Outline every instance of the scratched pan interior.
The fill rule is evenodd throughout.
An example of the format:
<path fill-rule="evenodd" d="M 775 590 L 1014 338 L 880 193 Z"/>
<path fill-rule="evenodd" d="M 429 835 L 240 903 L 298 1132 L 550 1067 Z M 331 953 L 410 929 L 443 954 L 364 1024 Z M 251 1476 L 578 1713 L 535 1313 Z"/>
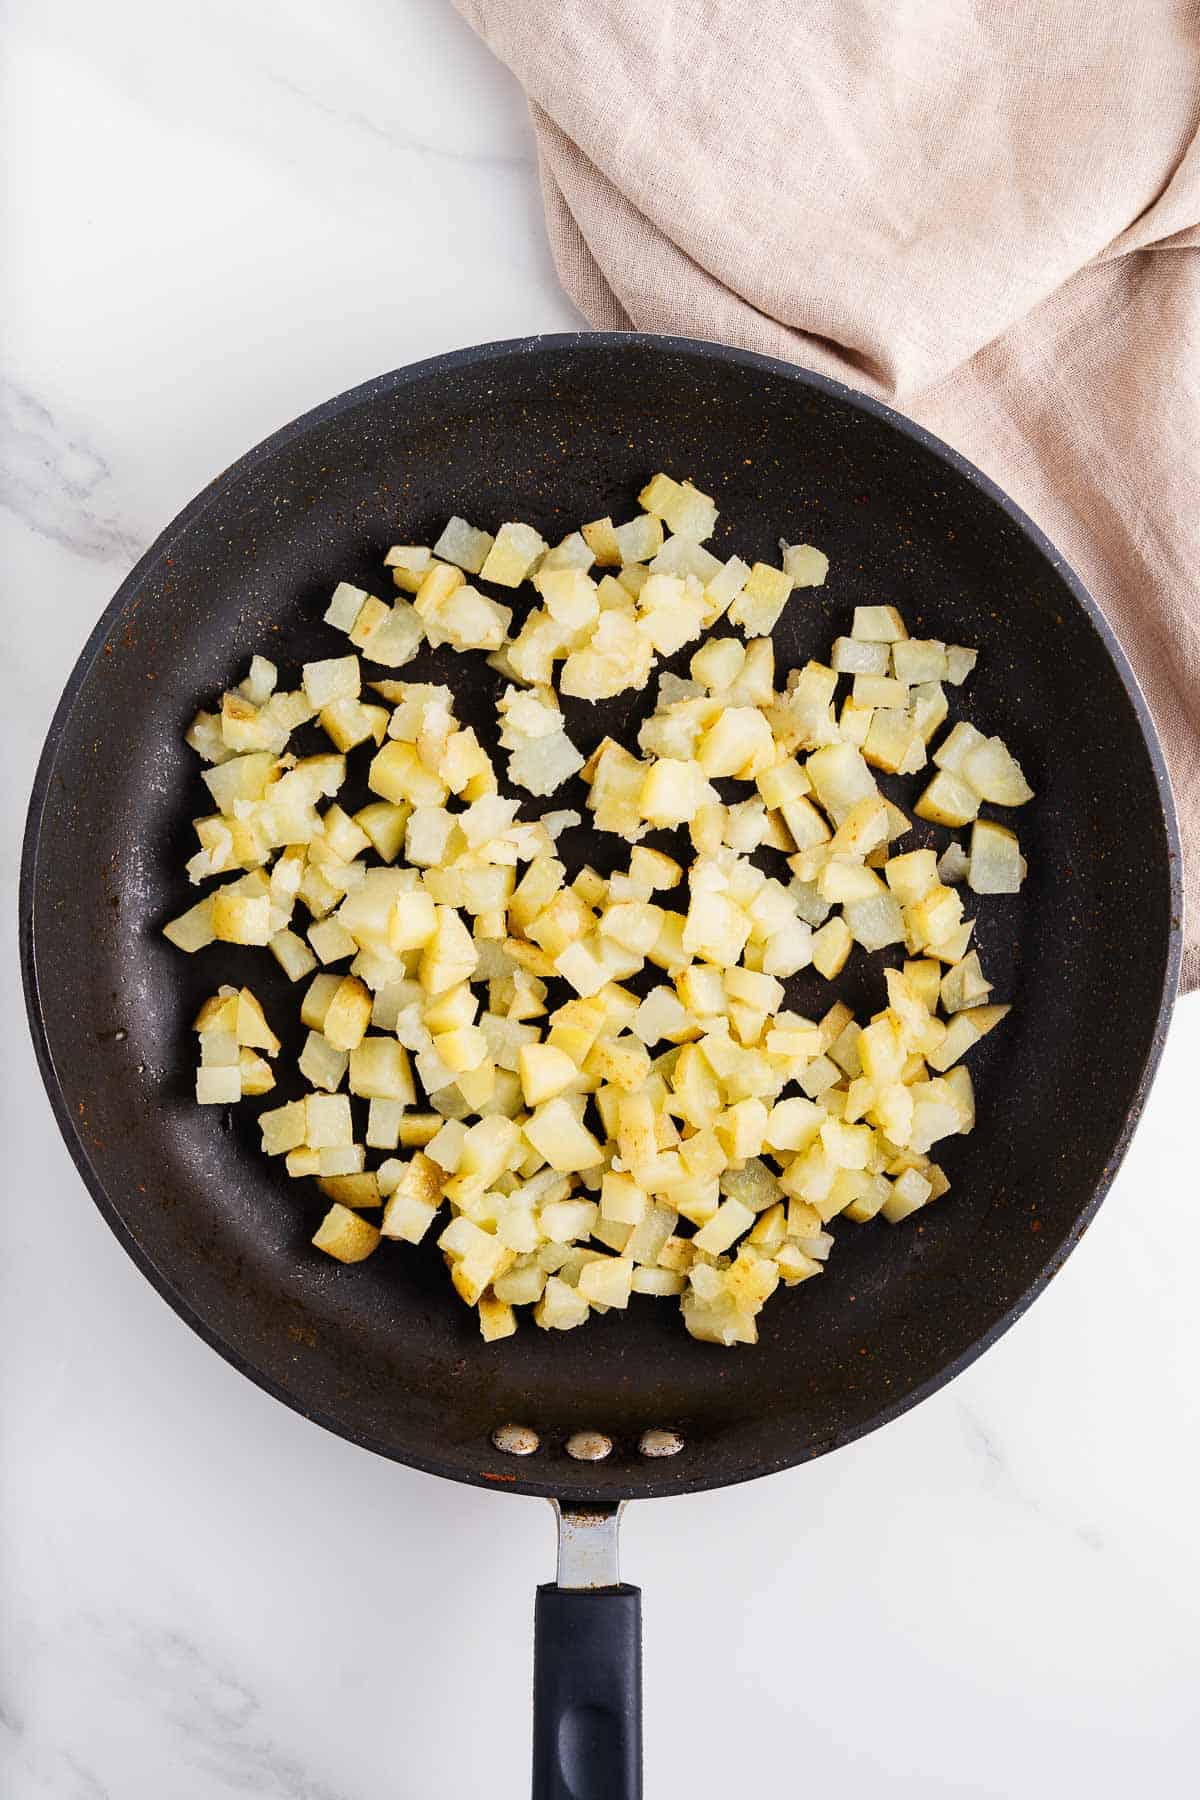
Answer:
<path fill-rule="evenodd" d="M 1178 948 L 1178 895 L 1169 794 L 1144 707 L 1081 589 L 1027 522 L 974 472 L 896 416 L 779 362 L 676 340 L 581 335 L 462 352 L 379 379 L 287 427 L 215 482 L 166 532 L 123 586 L 76 668 L 51 732 L 32 805 L 23 879 L 22 944 L 35 1037 L 60 1124 L 94 1197 L 136 1261 L 186 1319 L 241 1369 L 302 1412 L 374 1450 L 461 1480 L 512 1480 L 525 1492 L 633 1497 L 703 1487 L 768 1472 L 846 1442 L 927 1393 L 999 1333 L 1061 1262 L 1109 1181 L 1145 1094 L 1169 1008 Z M 392 541 L 429 541 L 452 511 L 484 524 L 526 518 L 552 539 L 595 515 L 629 516 L 642 481 L 661 466 L 720 496 L 716 551 L 771 558 L 781 535 L 822 545 L 833 565 L 827 587 L 796 594 L 775 633 L 780 669 L 824 653 L 857 602 L 895 601 L 915 633 L 980 646 L 979 671 L 951 706 L 1014 747 L 1039 796 L 1018 821 L 1031 872 L 1021 896 L 980 901 L 978 936 L 988 974 L 1015 1012 L 972 1056 L 980 1110 L 976 1132 L 943 1147 L 953 1192 L 904 1227 L 842 1225 L 824 1278 L 778 1295 L 761 1314 L 759 1347 L 726 1352 L 688 1339 L 674 1303 L 641 1298 L 571 1334 L 544 1334 L 526 1322 L 516 1338 L 488 1347 L 451 1291 L 436 1248 L 386 1245 L 367 1264 L 345 1269 L 309 1249 L 321 1199 L 258 1154 L 254 1104 L 233 1113 L 192 1104 L 190 1017 L 220 980 L 252 980 L 277 1022 L 299 1001 L 265 953 L 217 947 L 187 959 L 161 940 L 160 924 L 188 903 L 181 868 L 204 793 L 181 734 L 194 708 L 240 677 L 256 649 L 287 665 L 338 649 L 318 617 L 337 578 L 385 591 L 379 559 Z M 478 659 L 437 653 L 403 672 L 445 671 L 466 717 L 494 744 L 495 678 Z M 567 710 L 581 747 L 609 731 L 631 744 L 645 696 Z M 538 1428 L 544 1447 L 520 1465 L 497 1457 L 488 1434 L 509 1418 Z M 880 960 L 856 955 L 840 988 L 858 1010 L 883 1004 Z M 612 1434 L 609 1463 L 582 1467 L 564 1455 L 566 1435 L 584 1425 Z M 670 1463 L 637 1458 L 641 1429 L 678 1426 L 687 1448 Z M 614 844 L 580 830 L 567 853 L 605 866 Z M 832 996 L 811 974 L 793 983 L 793 1002 L 819 1013 Z M 583 803 L 577 782 L 552 803 Z"/>

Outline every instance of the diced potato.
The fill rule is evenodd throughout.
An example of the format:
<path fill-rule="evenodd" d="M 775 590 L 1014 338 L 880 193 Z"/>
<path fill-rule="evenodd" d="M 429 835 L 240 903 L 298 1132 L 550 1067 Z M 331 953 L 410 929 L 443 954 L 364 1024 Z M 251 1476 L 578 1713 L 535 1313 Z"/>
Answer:
<path fill-rule="evenodd" d="M 892 666 L 897 680 L 909 686 L 930 682 L 939 682 L 948 678 L 948 665 L 945 645 L 938 640 L 910 639 L 898 640 L 892 644 Z"/>
<path fill-rule="evenodd" d="M 624 1309 L 628 1304 L 635 1267 L 633 1259 L 625 1257 L 604 1257 L 586 1264 L 579 1274 L 578 1291 L 590 1304 L 609 1306 Z"/>
<path fill-rule="evenodd" d="M 924 1205 L 931 1197 L 932 1185 L 927 1178 L 915 1169 L 908 1169 L 893 1182 L 891 1193 L 883 1203 L 881 1210 L 883 1216 L 889 1223 L 896 1224 Z"/>
<path fill-rule="evenodd" d="M 278 1108 L 260 1113 L 258 1118 L 264 1154 L 281 1155 L 305 1145 L 306 1119 L 305 1103 L 301 1101 L 288 1103 Z"/>
<path fill-rule="evenodd" d="M 883 871 L 887 884 L 902 907 L 916 905 L 939 883 L 938 862 L 935 852 L 926 849 L 911 852 L 889 859 Z"/>
<path fill-rule="evenodd" d="M 304 691 L 312 706 L 318 711 L 341 698 L 357 699 L 361 690 L 360 664 L 356 655 L 315 661 L 304 665 L 302 675 Z"/>
<path fill-rule="evenodd" d="M 654 762 L 640 784 L 636 804 L 640 816 L 658 827 L 672 827 L 693 819 L 701 807 L 718 798 L 700 764 L 664 758 Z"/>
<path fill-rule="evenodd" d="M 527 577 L 548 548 L 543 538 L 530 526 L 516 522 L 503 523 L 478 573 L 482 579 L 515 589 Z"/>
<path fill-rule="evenodd" d="M 960 776 L 946 769 L 940 769 L 921 795 L 914 810 L 918 816 L 945 826 L 958 827 L 972 822 L 978 813 L 979 797 Z"/>
<path fill-rule="evenodd" d="M 837 744 L 817 749 L 807 759 L 806 772 L 822 806 L 837 824 L 856 803 L 877 793 L 876 784 L 859 750 L 853 744 Z"/>
<path fill-rule="evenodd" d="M 608 567 L 619 566 L 622 560 L 620 543 L 616 535 L 611 518 L 607 516 L 584 525 L 581 529 L 581 534 L 598 565 Z"/>
<path fill-rule="evenodd" d="M 219 940 L 238 944 L 266 946 L 272 937 L 270 899 L 267 895 L 258 896 L 218 889 L 211 897 L 211 923 L 214 937 Z"/>
<path fill-rule="evenodd" d="M 867 641 L 852 637 L 840 637 L 834 642 L 830 665 L 840 674 L 886 676 L 890 665 L 890 648 L 888 643 Z"/>
<path fill-rule="evenodd" d="M 547 1280 L 541 1299 L 534 1308 L 534 1322 L 543 1329 L 571 1329 L 585 1322 L 589 1312 L 589 1303 L 583 1295 L 556 1276 L 552 1275 Z"/>
<path fill-rule="evenodd" d="M 311 924 L 307 934 L 309 943 L 323 965 L 351 957 L 357 953 L 359 945 L 336 917 L 328 917 Z"/>
<path fill-rule="evenodd" d="M 195 1096 L 198 1103 L 204 1105 L 226 1105 L 236 1103 L 242 1096 L 242 1078 L 236 1058 L 230 1066 L 202 1065 L 196 1072 Z"/>
<path fill-rule="evenodd" d="M 789 546 L 781 540 L 783 568 L 796 587 L 823 586 L 826 580 L 829 567 L 829 557 L 812 545 L 800 544 Z"/>
<path fill-rule="evenodd" d="M 927 891 L 919 902 L 904 909 L 910 936 L 916 948 L 940 944 L 950 933 L 958 928 L 962 915 L 962 900 L 952 888 L 939 884 Z"/>
<path fill-rule="evenodd" d="M 1004 827 L 988 821 L 977 820 L 973 823 L 966 877 L 967 885 L 980 894 L 1005 894 L 1018 892 L 1025 874 L 1025 865 L 1016 835 Z"/>
<path fill-rule="evenodd" d="M 908 632 L 901 615 L 895 607 L 888 605 L 855 606 L 851 636 L 856 640 L 891 644 L 907 638 Z"/>
<path fill-rule="evenodd" d="M 938 879 L 948 885 L 957 883 L 965 880 L 969 864 L 969 858 L 960 843 L 952 841 L 937 860 Z"/>
<path fill-rule="evenodd" d="M 349 1059 L 346 1051 L 336 1048 L 319 1032 L 310 1030 L 299 1060 L 299 1067 L 306 1080 L 313 1086 L 331 1093 L 339 1088 L 345 1075 Z"/>
<path fill-rule="evenodd" d="M 415 1105 L 416 1095 L 406 1050 L 394 1038 L 369 1036 L 364 1038 L 349 1052 L 349 1085 L 351 1093 L 376 1101 L 394 1101 L 403 1106 Z"/>
<path fill-rule="evenodd" d="M 651 643 L 635 622 L 614 611 L 603 612 L 585 648 L 570 651 L 564 663 L 559 685 L 560 693 L 593 701 L 612 697 L 629 689 L 641 689 L 648 681 L 654 653 Z"/>
<path fill-rule="evenodd" d="M 770 635 L 780 617 L 795 583 L 791 574 L 760 562 L 753 565 L 749 576 L 728 609 L 728 619 L 754 636 Z"/>
<path fill-rule="evenodd" d="M 444 562 L 452 564 L 470 574 L 480 574 L 495 541 L 490 533 L 472 526 L 464 519 L 452 515 L 433 547 L 432 555 Z"/>
<path fill-rule="evenodd" d="M 593 1168 L 604 1160 L 603 1146 L 585 1126 L 565 1099 L 557 1096 L 538 1106 L 522 1128 L 526 1139 L 552 1168 L 567 1173 Z"/>
<path fill-rule="evenodd" d="M 962 762 L 962 777 L 981 799 L 998 805 L 1021 806 L 1034 797 L 1019 765 L 999 737 L 991 737 L 969 748 Z"/>
<path fill-rule="evenodd" d="M 541 796 L 581 772 L 596 829 L 636 842 L 646 831 L 687 827 L 697 854 L 689 871 L 656 849 L 568 874 L 554 844 L 578 813 L 521 820 L 477 734 L 455 720 L 453 686 L 391 680 L 372 683 L 384 705 L 363 702 L 357 655 L 306 663 L 301 691 L 280 691 L 276 663 L 256 656 L 244 683 L 188 727 L 216 810 L 198 819 L 190 879 L 237 875 L 165 929 L 188 952 L 217 940 L 266 946 L 293 981 L 348 958 L 349 974 L 317 975 L 303 996 L 305 1098 L 261 1114 L 263 1145 L 295 1177 L 315 1175 L 333 1205 L 313 1243 L 341 1261 L 361 1260 L 381 1235 L 358 1211 L 385 1202 L 381 1234 L 417 1244 L 449 1202 L 439 1239 L 454 1286 L 490 1343 L 513 1335 L 520 1304 L 546 1329 L 568 1329 L 641 1293 L 678 1296 L 689 1333 L 720 1346 L 756 1342 L 755 1316 L 780 1281 L 791 1287 L 822 1272 L 834 1216 L 897 1221 L 949 1190 L 929 1148 L 974 1126 L 975 1097 L 962 1057 L 1009 1009 L 991 1004 L 955 879 L 985 894 L 1017 891 L 1026 868 L 1013 833 L 977 817 L 980 803 L 1023 805 L 1032 792 L 1006 746 L 961 720 L 939 744 L 918 817 L 973 828 L 970 848 L 888 854 L 911 820 L 878 792 L 873 772 L 916 774 L 976 653 L 909 635 L 894 606 L 861 606 L 830 658 L 790 671 L 779 694 L 770 633 L 793 587 L 822 584 L 829 562 L 811 546 L 781 544 L 782 569 L 705 550 L 717 507 L 689 483 L 658 474 L 642 492 L 643 514 L 622 526 L 596 519 L 549 549 L 533 528 L 509 522 L 493 537 L 453 517 L 434 547 L 395 545 L 385 559 L 403 596 L 392 606 L 345 582 L 334 588 L 325 619 L 370 660 L 398 668 L 426 641 L 484 654 L 509 683 L 497 708 L 509 782 Z M 250 990 L 221 989 L 200 1011 L 198 1097 L 214 1105 L 269 1091 L 279 1041 Z M 686 680 L 664 671 L 655 711 L 624 745 L 606 737 L 586 761 L 567 736 L 559 692 L 593 703 L 646 686 L 653 666 L 711 627 L 724 611 L 754 637 L 701 640 Z M 869 952 L 904 942 L 904 971 L 886 970 L 887 1008 L 863 1026 L 837 1001 L 818 1024 L 784 1009 L 784 980 L 810 964 L 833 980 L 856 940 Z M 369 802 L 351 819 L 339 804 L 349 751 L 374 739 Z M 510 640 L 511 613 L 465 578 L 515 587 L 531 576 L 541 601 Z M 335 754 L 285 755 L 291 732 L 318 714 Z M 768 876 L 750 858 L 763 848 L 788 856 L 792 884 Z M 366 1147 L 354 1140 L 345 1075 L 367 1106 Z M 666 974 L 649 992 L 623 987 L 649 963 Z M 724 797 L 713 781 L 755 782 L 750 798 Z M 554 977 L 576 991 L 548 1019 Z M 292 920 L 297 899 L 308 909 L 311 950 Z M 411 1057 L 433 1110 L 418 1115 Z M 835 717 L 839 674 L 855 682 Z M 655 897 L 679 886 L 677 912 Z M 593 562 L 620 572 L 592 581 Z M 388 1158 L 368 1172 L 367 1148 Z"/>
<path fill-rule="evenodd" d="M 942 979 L 940 991 L 943 1008 L 948 1014 L 955 1014 L 967 1008 L 979 1005 L 986 1001 L 993 988 L 983 975 L 977 952 L 971 952 L 949 969 Z"/>
<path fill-rule="evenodd" d="M 363 1260 L 374 1252 L 380 1241 L 380 1229 L 341 1203 L 335 1203 L 328 1211 L 312 1240 L 315 1247 L 342 1263 L 355 1263 Z"/>
<path fill-rule="evenodd" d="M 338 984 L 331 997 L 325 1014 L 322 1030 L 329 1042 L 338 1050 L 351 1051 L 361 1042 L 370 1021 L 373 998 L 364 983 L 355 976 L 346 976 Z"/>
<path fill-rule="evenodd" d="M 881 950 L 890 944 L 904 942 L 906 934 L 904 917 L 895 896 L 886 890 L 863 898 L 848 900 L 843 904 L 843 917 L 846 926 L 856 941 L 869 952 Z"/>
<path fill-rule="evenodd" d="M 777 757 L 769 725 L 762 713 L 754 707 L 727 707 L 701 736 L 696 749 L 696 758 L 705 775 L 711 780 L 735 776 L 750 780 L 761 769 L 769 768 Z"/>
<path fill-rule="evenodd" d="M 812 935 L 811 954 L 813 965 L 826 980 L 831 980 L 843 969 L 855 940 L 841 915 L 836 915 Z"/>
<path fill-rule="evenodd" d="M 269 941 L 268 947 L 290 980 L 294 982 L 300 980 L 317 966 L 316 958 L 307 944 L 291 930 L 285 928 L 274 933 Z"/>
<path fill-rule="evenodd" d="M 513 612 L 469 585 L 460 584 L 447 596 L 423 604 L 425 584 L 413 605 L 422 619 L 427 638 L 433 646 L 448 642 L 457 650 L 496 651 L 504 644 Z"/>

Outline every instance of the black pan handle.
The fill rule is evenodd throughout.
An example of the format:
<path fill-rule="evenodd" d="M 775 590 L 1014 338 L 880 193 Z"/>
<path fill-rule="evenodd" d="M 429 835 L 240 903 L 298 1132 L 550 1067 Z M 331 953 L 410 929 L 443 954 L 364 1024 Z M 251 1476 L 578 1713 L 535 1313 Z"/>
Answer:
<path fill-rule="evenodd" d="M 532 1800 L 642 1800 L 641 1592 L 616 1580 L 617 1507 L 560 1509 L 559 1582 L 538 1587 L 535 1614 L 533 1763 Z M 591 1585 L 589 1577 L 609 1573 L 613 1579 L 606 1585 Z"/>

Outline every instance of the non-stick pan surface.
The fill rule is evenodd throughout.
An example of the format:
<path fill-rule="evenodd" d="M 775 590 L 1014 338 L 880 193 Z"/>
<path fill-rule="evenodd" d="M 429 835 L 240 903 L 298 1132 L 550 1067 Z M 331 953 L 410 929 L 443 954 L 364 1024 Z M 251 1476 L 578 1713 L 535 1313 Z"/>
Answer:
<path fill-rule="evenodd" d="M 1095 607 L 1044 538 L 979 472 L 900 417 L 829 382 L 769 359 L 695 342 L 583 334 L 461 351 L 379 379 L 290 424 L 217 480 L 166 532 L 127 579 L 84 650 L 53 723 L 33 794 L 22 879 L 22 949 L 34 1035 L 58 1121 L 93 1197 L 138 1264 L 187 1321 L 250 1377 L 311 1418 L 377 1451 L 442 1475 L 566 1498 L 651 1497 L 757 1476 L 844 1444 L 911 1404 L 969 1361 L 1016 1317 L 1079 1239 L 1125 1148 L 1160 1050 L 1180 956 L 1178 849 L 1163 761 L 1134 679 Z M 661 466 L 719 496 L 718 552 L 773 558 L 780 535 L 821 545 L 833 563 L 827 587 L 794 595 L 775 636 L 781 669 L 825 653 L 856 602 L 897 602 L 915 633 L 979 646 L 979 671 L 953 707 L 1014 747 L 1038 794 L 1019 821 L 1031 873 L 1021 896 L 980 901 L 977 935 L 987 971 L 1014 1014 L 972 1054 L 980 1122 L 944 1151 L 953 1192 L 904 1227 L 841 1225 L 827 1274 L 767 1306 L 758 1348 L 724 1351 L 689 1340 L 672 1304 L 645 1299 L 567 1335 L 533 1329 L 490 1347 L 450 1291 L 437 1249 L 388 1246 L 362 1267 L 341 1268 L 308 1247 L 321 1202 L 258 1154 L 252 1109 L 197 1109 L 190 1098 L 191 1017 L 221 979 L 252 979 L 274 1020 L 296 1010 L 296 994 L 262 954 L 215 947 L 189 960 L 161 940 L 161 923 L 188 903 L 181 871 L 204 790 L 181 734 L 196 706 L 239 678 L 256 649 L 289 664 L 337 652 L 319 613 L 339 577 L 385 592 L 379 560 L 393 541 L 429 542 L 451 511 L 485 525 L 527 518 L 552 539 L 596 515 L 630 516 L 640 484 Z M 437 652 L 403 672 L 444 671 L 466 716 L 494 743 L 495 677 L 476 659 Z M 645 696 L 569 711 L 581 747 L 608 731 L 630 743 Z M 518 1464 L 496 1455 L 489 1433 L 510 1418 L 540 1431 L 541 1453 Z M 883 1004 L 879 959 L 856 956 L 840 988 L 858 1009 Z M 615 1452 L 598 1466 L 571 1462 L 562 1446 L 580 1426 L 609 1432 Z M 638 1458 L 640 1432 L 677 1426 L 687 1447 L 670 1462 Z M 810 972 L 793 983 L 793 1004 L 821 1012 L 830 991 Z M 613 848 L 581 828 L 568 854 L 601 862 Z M 553 804 L 582 804 L 577 783 Z M 909 844 L 946 838 L 922 827 Z"/>

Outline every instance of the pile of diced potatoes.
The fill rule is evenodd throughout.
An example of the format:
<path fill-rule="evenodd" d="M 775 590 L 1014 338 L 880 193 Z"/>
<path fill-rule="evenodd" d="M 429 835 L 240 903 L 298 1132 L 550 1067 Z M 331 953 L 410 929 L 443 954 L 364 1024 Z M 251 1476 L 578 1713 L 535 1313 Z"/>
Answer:
<path fill-rule="evenodd" d="M 972 673 L 974 650 L 911 637 L 894 605 L 860 605 L 826 662 L 778 670 L 770 633 L 797 590 L 824 584 L 828 560 L 812 546 L 782 544 L 779 566 L 709 552 L 718 509 L 691 484 L 655 475 L 630 521 L 594 520 L 552 547 L 520 521 L 491 534 L 454 517 L 433 547 L 397 545 L 385 556 L 398 592 L 390 602 L 341 582 L 324 616 L 351 650 L 304 666 L 299 688 L 281 691 L 275 664 L 257 655 L 244 682 L 188 729 L 210 798 L 187 874 L 205 895 L 165 930 L 188 953 L 221 943 L 263 946 L 302 992 L 302 1096 L 259 1112 L 263 1149 L 331 1202 L 312 1243 L 342 1264 L 364 1260 L 387 1238 L 414 1245 L 432 1234 L 487 1341 L 513 1334 L 522 1305 L 544 1329 L 570 1329 L 638 1294 L 678 1298 L 688 1331 L 722 1346 L 757 1341 L 756 1316 L 773 1292 L 823 1273 L 834 1219 L 902 1221 L 948 1191 L 933 1147 L 973 1128 L 975 1103 L 964 1055 L 1005 1016 L 980 965 L 962 895 L 1014 894 L 1026 873 L 1016 835 L 980 809 L 1022 806 L 1033 794 L 1005 744 L 949 717 L 949 693 Z M 281 1043 L 250 988 L 219 987 L 198 1015 L 197 1100 L 221 1106 L 270 1091 Z M 482 654 L 503 679 L 495 723 L 506 769 L 457 717 L 451 687 L 362 670 L 395 671 L 437 645 Z M 657 663 L 694 645 L 686 678 L 666 670 L 633 746 L 571 742 L 559 695 L 595 701 L 648 686 Z M 836 997 L 813 1019 L 787 1006 L 787 981 L 808 968 L 832 983 L 854 952 L 903 951 L 882 973 L 886 1005 L 862 1022 Z M 579 775 L 595 829 L 627 842 L 614 873 L 564 865 L 556 840 L 582 817 L 570 809 L 526 819 L 506 786 L 544 798 Z M 904 851 L 910 817 L 878 787 L 877 774 L 922 776 L 915 814 L 970 838 Z M 338 802 L 359 747 L 372 800 L 351 814 Z M 288 749 L 293 733 L 315 721 L 329 746 L 299 757 Z M 691 840 L 685 861 L 644 839 L 666 831 Z M 533 590 L 519 617 L 488 590 Z"/>

